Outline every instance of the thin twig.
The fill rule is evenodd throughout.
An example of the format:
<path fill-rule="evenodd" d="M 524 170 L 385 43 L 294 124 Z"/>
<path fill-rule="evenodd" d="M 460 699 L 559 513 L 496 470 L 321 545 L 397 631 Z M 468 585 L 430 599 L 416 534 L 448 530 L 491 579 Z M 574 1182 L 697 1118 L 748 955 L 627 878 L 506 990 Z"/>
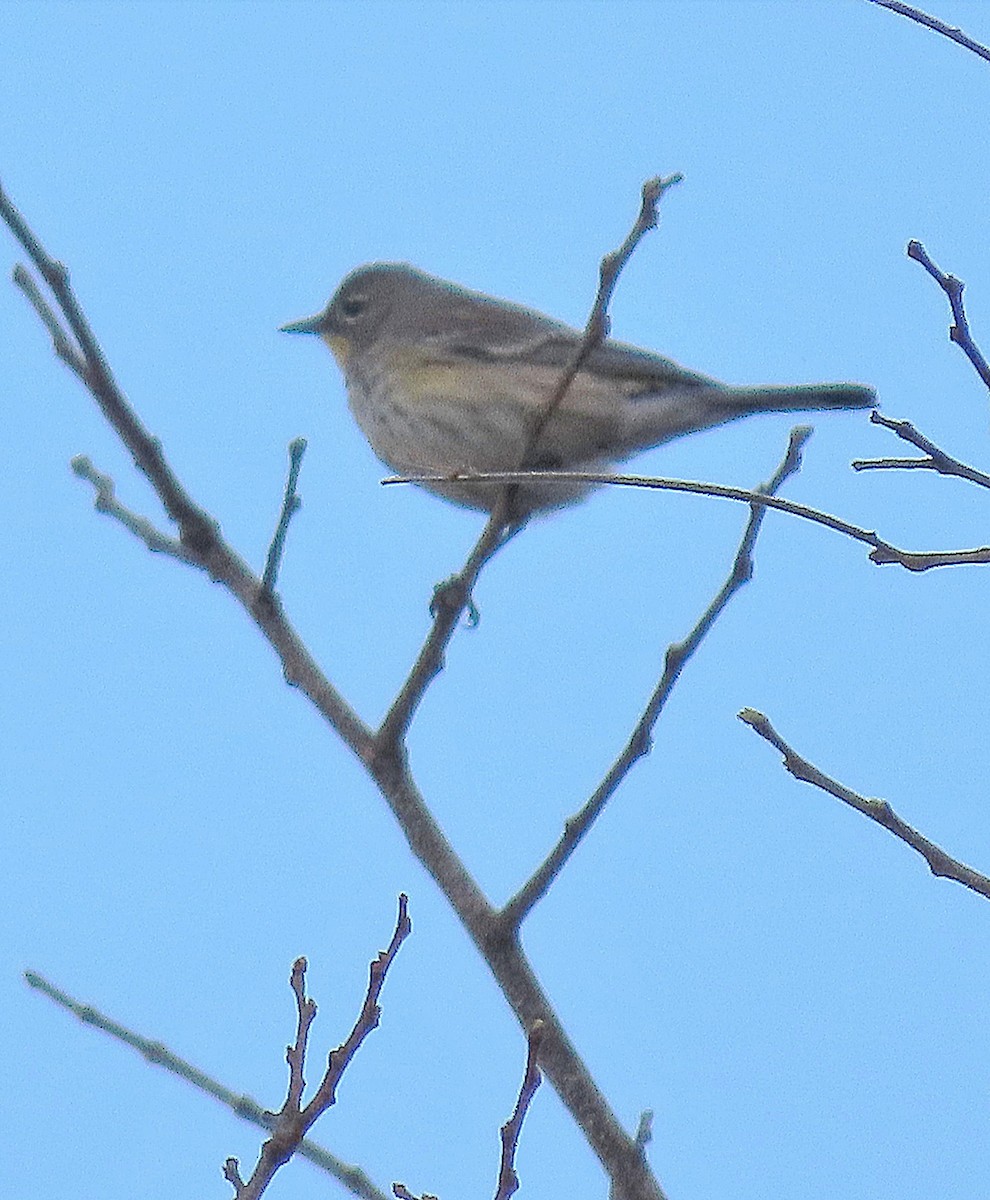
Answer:
<path fill-rule="evenodd" d="M 294 962 L 290 978 L 290 986 L 297 1003 L 297 1028 L 295 1043 L 286 1050 L 286 1058 L 290 1073 L 288 1092 L 282 1111 L 296 1116 L 300 1113 L 305 1085 L 304 1071 L 308 1038 L 317 1011 L 315 1002 L 305 994 L 305 979 L 308 963 L 303 956 Z"/>
<path fill-rule="evenodd" d="M 924 451 L 929 457 L 921 459 L 914 458 L 906 459 L 891 458 L 862 460 L 854 460 L 851 464 L 854 470 L 860 471 L 870 469 L 929 469 L 944 475 L 962 478 L 984 488 L 990 488 L 990 476 L 951 456 L 922 434 L 909 421 L 887 418 L 875 410 L 870 415 L 870 421 L 894 432 L 897 436 Z"/>
<path fill-rule="evenodd" d="M 51 336 L 56 354 L 83 382 L 87 384 L 86 363 L 82 355 L 62 326 L 53 310 L 44 297 L 33 277 L 21 264 L 16 264 L 13 273 L 13 280 L 32 306 Z"/>
<path fill-rule="evenodd" d="M 152 522 L 129 509 L 116 499 L 114 481 L 110 476 L 96 469 L 88 457 L 79 454 L 71 460 L 70 465 L 74 473 L 91 484 L 95 490 L 94 506 L 97 511 L 116 520 L 155 553 L 163 553 L 189 565 L 200 566 L 198 558 L 178 540 L 163 533 Z"/>
<path fill-rule="evenodd" d="M 646 1110 L 641 1114 L 634 1139 L 635 1144 L 641 1156 L 645 1156 L 646 1149 L 652 1139 L 652 1126 L 654 1114 L 651 1110 Z M 619 1200 L 614 1188 L 610 1188 L 608 1200 Z"/>
<path fill-rule="evenodd" d="M 215 547 L 218 535 L 217 523 L 192 500 L 165 459 L 160 443 L 144 428 L 119 387 L 71 287 L 66 266 L 49 256 L 0 186 L 0 213 L 52 292 L 66 320 L 69 332 L 62 330 L 57 320 L 52 324 L 40 309 L 39 314 L 52 335 L 55 351 L 80 376 L 107 418 L 133 456 L 135 463 L 156 490 L 170 517 L 179 527 L 181 541 L 205 559 Z M 81 365 L 66 355 L 66 347 L 71 347 L 74 339 L 82 358 Z M 39 291 L 25 288 L 20 282 L 32 304 Z M 27 274 L 22 267 L 16 277 L 22 281 Z"/>
<path fill-rule="evenodd" d="M 369 1033 L 378 1026 L 380 1019 L 379 999 L 387 973 L 402 943 L 412 930 L 408 912 L 408 897 L 400 893 L 396 925 L 389 945 L 371 964 L 369 970 L 369 982 L 362 1010 L 348 1038 L 335 1050 L 330 1053 L 325 1074 L 314 1096 L 304 1108 L 301 1115 L 307 1127 L 335 1102 L 336 1090 L 341 1077 Z"/>
<path fill-rule="evenodd" d="M 849 789 L 823 773 L 800 755 L 779 735 L 765 715 L 747 707 L 738 714 L 739 718 L 778 750 L 783 756 L 785 769 L 798 780 L 814 785 L 865 815 L 902 840 L 925 859 L 933 875 L 953 880 L 990 900 L 990 878 L 955 860 L 899 817 L 885 800 L 865 797 Z"/>
<path fill-rule="evenodd" d="M 654 177 L 643 184 L 640 210 L 629 234 L 618 249 L 606 255 L 601 261 L 598 290 L 581 341 L 552 394 L 537 415 L 530 432 L 526 449 L 519 464 L 521 468 L 526 465 L 527 459 L 582 367 L 596 347 L 609 335 L 608 308 L 619 276 L 645 234 L 658 226 L 659 217 L 659 203 L 666 191 L 683 180 L 681 173 L 666 177 Z"/>
<path fill-rule="evenodd" d="M 970 50 L 990 63 L 990 50 L 964 33 L 960 28 L 949 25 L 913 6 L 898 0 L 870 0 L 874 4 L 904 16 L 940 34 Z"/>
<path fill-rule="evenodd" d="M 952 275 L 944 272 L 935 264 L 920 241 L 913 240 L 908 243 L 906 255 L 921 264 L 926 271 L 938 284 L 949 300 L 953 321 L 949 331 L 949 339 L 962 349 L 987 388 L 990 388 L 990 366 L 972 337 L 963 303 L 964 282 Z"/>
<path fill-rule="evenodd" d="M 300 507 L 302 502 L 296 491 L 303 456 L 307 447 L 306 439 L 300 437 L 292 440 L 288 446 L 290 463 L 280 515 L 269 549 L 261 583 L 262 591 L 269 596 L 273 595 L 284 549 L 285 538 L 291 518 Z"/>
<path fill-rule="evenodd" d="M 411 931 L 406 895 L 400 895 L 396 925 L 389 947 L 371 963 L 369 983 L 362 1009 L 348 1038 L 338 1049 L 330 1053 L 325 1074 L 314 1096 L 306 1105 L 302 1105 L 305 1058 L 309 1033 L 316 1014 L 316 1005 L 305 993 L 306 959 L 300 958 L 293 964 L 290 985 L 297 1003 L 297 1030 L 294 1044 L 288 1048 L 286 1056 L 290 1070 L 287 1094 L 281 1110 L 273 1117 L 270 1136 L 262 1146 L 255 1168 L 247 1182 L 242 1179 L 236 1158 L 227 1158 L 223 1173 L 234 1188 L 236 1200 L 259 1200 L 276 1173 L 299 1149 L 306 1133 L 320 1116 L 335 1103 L 337 1087 L 344 1072 L 366 1037 L 379 1024 L 380 1012 L 377 1002 L 388 971 L 403 941 Z"/>
<path fill-rule="evenodd" d="M 504 514 L 511 499 L 504 495 L 471 552 L 465 565 L 458 574 L 438 587 L 432 605 L 434 620 L 426 639 L 409 674 L 403 683 L 375 736 L 376 753 L 395 753 L 403 741 L 420 702 L 431 682 L 442 671 L 446 648 L 462 614 L 471 602 L 473 588 L 483 567 L 503 543 L 505 524 Z"/>
<path fill-rule="evenodd" d="M 737 591 L 753 576 L 752 552 L 767 509 L 753 502 L 749 519 L 727 579 L 686 638 L 668 647 L 662 676 L 626 745 L 598 787 L 579 812 L 567 821 L 561 838 L 546 859 L 502 910 L 501 917 L 508 928 L 516 930 L 535 905 L 546 893 L 634 764 L 651 750 L 652 731 L 684 667 Z M 802 448 L 812 433 L 811 427 L 801 426 L 792 430 L 785 455 L 771 479 L 750 494 L 756 499 L 775 493 L 786 480 L 800 469 Z"/>
<path fill-rule="evenodd" d="M 499 1178 L 494 1200 L 508 1200 L 519 1189 L 519 1181 L 514 1164 L 518 1143 L 526 1113 L 542 1081 L 542 1077 L 537 1065 L 538 1054 L 545 1030 L 543 1022 L 537 1022 L 529 1033 L 527 1059 L 524 1075 L 515 1107 L 509 1121 L 501 1127 L 500 1134 L 501 1148 Z"/>
<path fill-rule="evenodd" d="M 635 487 L 703 495 L 771 508 L 818 524 L 872 547 L 869 559 L 879 565 L 894 563 L 912 571 L 919 572 L 942 566 L 990 563 L 990 547 L 953 551 L 914 552 L 903 550 L 879 537 L 876 533 L 809 506 L 741 488 L 713 483 L 666 478 L 587 472 L 536 471 L 524 472 L 459 473 L 443 476 L 393 476 L 382 481 L 387 484 L 464 481 L 498 484 L 509 482 L 558 482 Z"/>
<path fill-rule="evenodd" d="M 90 1005 L 79 1002 L 33 971 L 26 971 L 24 977 L 26 982 L 85 1023 L 136 1049 L 150 1063 L 161 1067 L 221 1102 L 237 1116 L 269 1132 L 273 1128 L 274 1116 L 251 1097 L 235 1092 L 171 1051 L 163 1043 L 146 1038 L 112 1019 Z M 387 1200 L 386 1195 L 374 1185 L 362 1169 L 344 1162 L 313 1141 L 303 1140 L 298 1153 L 339 1180 L 353 1194 L 366 1200 Z"/>

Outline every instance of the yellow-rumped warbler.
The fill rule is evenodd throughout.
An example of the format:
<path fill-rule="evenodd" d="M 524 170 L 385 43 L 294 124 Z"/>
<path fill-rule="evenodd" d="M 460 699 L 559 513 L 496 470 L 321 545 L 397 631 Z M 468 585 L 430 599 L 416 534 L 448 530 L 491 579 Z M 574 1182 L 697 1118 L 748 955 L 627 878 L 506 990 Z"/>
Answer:
<path fill-rule="evenodd" d="M 686 370 L 668 359 L 609 339 L 592 352 L 531 449 L 528 444 L 537 414 L 548 402 L 583 336 L 577 331 L 535 311 L 458 287 L 403 264 L 376 262 L 349 273 L 320 315 L 283 326 L 283 331 L 318 334 L 329 346 L 345 376 L 351 410 L 378 457 L 396 472 L 413 475 L 548 469 L 602 471 L 640 451 L 680 436 L 762 411 L 869 408 L 876 402 L 872 389 L 854 384 L 734 387 Z M 511 513 L 515 519 L 581 499 L 590 485 L 549 481 L 519 486 Z M 502 490 L 497 484 L 456 481 L 424 485 L 447 499 L 490 511 Z"/>

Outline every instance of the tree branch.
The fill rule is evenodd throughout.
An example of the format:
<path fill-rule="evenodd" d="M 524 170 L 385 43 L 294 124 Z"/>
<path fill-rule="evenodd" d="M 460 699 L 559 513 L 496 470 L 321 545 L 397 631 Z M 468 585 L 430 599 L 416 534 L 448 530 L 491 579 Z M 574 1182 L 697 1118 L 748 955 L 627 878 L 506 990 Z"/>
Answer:
<path fill-rule="evenodd" d="M 508 1200 L 519 1189 L 519 1180 L 514 1166 L 515 1156 L 525 1117 L 534 1096 L 541 1083 L 541 1075 L 537 1065 L 538 1053 L 544 1030 L 542 1023 L 538 1023 L 529 1031 L 527 1059 L 523 1080 L 513 1113 L 500 1132 L 501 1149 L 499 1179 L 494 1200 Z"/>
<path fill-rule="evenodd" d="M 850 464 L 854 470 L 860 471 L 870 469 L 930 469 L 944 475 L 962 478 L 984 488 L 990 488 L 990 476 L 950 456 L 916 429 L 909 421 L 887 418 L 875 410 L 870 415 L 870 421 L 894 432 L 897 436 L 924 451 L 929 457 L 921 459 L 899 459 L 893 458 L 862 460 L 855 460 Z"/>
<path fill-rule="evenodd" d="M 747 707 L 738 714 L 739 718 L 778 750 L 783 756 L 785 769 L 797 779 L 815 786 L 854 808 L 889 831 L 921 855 L 926 861 L 933 875 L 951 879 L 990 900 L 990 878 L 950 857 L 943 850 L 897 816 L 887 801 L 859 795 L 823 773 L 791 748 L 777 732 L 764 714 Z"/>
<path fill-rule="evenodd" d="M 13 281 L 23 293 L 50 334 L 56 354 L 81 380 L 85 385 L 87 382 L 85 361 L 82 355 L 62 326 L 53 310 L 45 299 L 33 278 L 20 263 L 13 270 Z M 0 206 L 5 198 L 0 191 Z"/>
<path fill-rule="evenodd" d="M 265 1109 L 252 1098 L 234 1091 L 168 1049 L 163 1043 L 146 1038 L 112 1019 L 92 1006 L 77 1001 L 34 971 L 26 971 L 24 977 L 29 986 L 41 992 L 83 1022 L 136 1049 L 150 1063 L 161 1067 L 218 1100 L 237 1116 L 268 1131 L 273 1128 L 274 1114 Z M 298 1153 L 339 1180 L 352 1194 L 366 1200 L 388 1200 L 387 1195 L 377 1188 L 362 1169 L 345 1162 L 315 1142 L 306 1139 L 299 1146 Z"/>
<path fill-rule="evenodd" d="M 563 835 L 549 855 L 519 891 L 505 906 L 500 914 L 507 927 L 516 931 L 536 904 L 547 892 L 635 763 L 651 751 L 652 732 L 683 669 L 735 594 L 753 577 L 752 552 L 767 509 L 754 503 L 728 578 L 686 638 L 668 647 L 662 676 L 625 747 L 595 791 L 579 812 L 566 822 Z M 787 479 L 800 469 L 802 448 L 813 430 L 803 425 L 792 430 L 784 458 L 770 480 L 760 486 L 754 495 L 763 496 L 775 493 Z"/>
<path fill-rule="evenodd" d="M 870 0 L 874 4 L 904 16 L 940 34 L 970 50 L 986 61 L 990 62 L 990 50 L 964 33 L 960 28 L 949 25 L 913 6 L 898 0 Z"/>
<path fill-rule="evenodd" d="M 486 524 L 482 534 L 459 573 L 438 587 L 431 607 L 435 620 L 410 672 L 396 696 L 375 736 L 376 753 L 397 753 L 404 740 L 416 711 L 432 680 L 442 671 L 446 648 L 461 616 L 470 601 L 473 588 L 484 566 L 503 543 L 509 499 L 505 494 Z"/>
<path fill-rule="evenodd" d="M 273 595 L 284 550 L 285 540 L 291 518 L 301 506 L 302 502 L 296 491 L 303 456 L 307 447 L 306 439 L 300 437 L 292 440 L 289 445 L 290 465 L 285 488 L 280 516 L 269 549 L 261 584 L 263 592 Z"/>
<path fill-rule="evenodd" d="M 832 515 L 795 502 L 749 490 L 721 484 L 667 478 L 588 472 L 536 471 L 530 472 L 463 472 L 442 476 L 393 476 L 382 480 L 386 484 L 464 481 L 498 484 L 508 482 L 551 481 L 633 487 L 705 495 L 774 509 L 825 527 L 872 547 L 869 560 L 879 565 L 895 563 L 911 571 L 919 572 L 946 565 L 979 564 L 990 562 L 990 547 L 981 547 L 969 550 L 920 552 L 902 550 L 870 531 Z"/>
<path fill-rule="evenodd" d="M 179 527 L 181 540 L 205 559 L 214 547 L 218 534 L 216 522 L 194 503 L 164 458 L 160 443 L 148 433 L 132 410 L 114 378 L 104 355 L 70 286 L 68 272 L 64 265 L 49 256 L 0 186 L 0 213 L 32 261 L 53 295 L 66 320 L 71 336 L 63 331 L 56 319 L 54 327 L 42 318 L 52 334 L 56 353 L 77 372 L 133 457 L 136 465 L 154 487 L 170 516 Z M 79 347 L 80 360 L 65 357 L 65 348 L 72 345 L 72 338 Z M 14 274 L 21 286 L 28 274 L 20 267 Z"/>
<path fill-rule="evenodd" d="M 91 484 L 95 490 L 94 506 L 97 512 L 110 516 L 141 541 L 154 553 L 163 553 L 189 565 L 199 566 L 198 558 L 178 540 L 170 537 L 158 529 L 152 522 L 129 509 L 117 500 L 114 481 L 110 476 L 97 470 L 88 457 L 79 454 L 71 460 L 70 465 L 74 473 Z"/>
<path fill-rule="evenodd" d="M 390 944 L 371 964 L 368 988 L 361 1011 L 349 1036 L 338 1049 L 330 1053 L 325 1074 L 313 1098 L 303 1106 L 305 1060 L 310 1030 L 316 1015 L 316 1005 L 305 993 L 306 959 L 300 957 L 293 965 L 290 982 L 297 1006 L 297 1025 L 295 1043 L 287 1049 L 286 1057 L 289 1068 L 289 1080 L 286 1098 L 280 1111 L 272 1116 L 271 1137 L 263 1143 L 256 1167 L 247 1181 L 242 1180 L 236 1158 L 227 1158 L 223 1173 L 234 1188 L 236 1200 L 258 1200 L 278 1170 L 300 1149 L 305 1135 L 319 1117 L 335 1103 L 337 1085 L 366 1037 L 379 1024 L 380 1010 L 377 1003 L 388 971 L 402 943 L 411 931 L 406 895 L 400 895 L 396 925 Z"/>
<path fill-rule="evenodd" d="M 520 466 L 525 466 L 526 460 L 590 354 L 609 335 L 609 319 L 607 310 L 620 274 L 646 233 L 657 227 L 659 220 L 659 202 L 669 189 L 682 181 L 683 177 L 680 173 L 665 177 L 654 177 L 643 184 L 640 211 L 628 235 L 618 249 L 604 256 L 600 265 L 598 290 L 582 338 L 571 361 L 565 369 L 552 395 L 536 416 Z"/>
<path fill-rule="evenodd" d="M 911 239 L 907 247 L 907 255 L 922 265 L 927 272 L 938 284 L 949 300 L 953 321 L 949 331 L 949 339 L 965 353 L 986 387 L 990 389 L 990 366 L 972 337 L 963 303 L 964 283 L 956 277 L 942 271 L 933 261 L 920 241 Z"/>

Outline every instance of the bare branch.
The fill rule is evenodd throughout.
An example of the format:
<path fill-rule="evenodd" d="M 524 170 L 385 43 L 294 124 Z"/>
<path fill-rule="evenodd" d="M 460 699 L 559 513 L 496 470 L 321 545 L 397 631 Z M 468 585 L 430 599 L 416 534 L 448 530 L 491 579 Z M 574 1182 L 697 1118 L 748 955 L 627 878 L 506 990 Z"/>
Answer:
<path fill-rule="evenodd" d="M 379 1024 L 380 1012 L 377 1003 L 387 973 L 403 941 L 411 930 L 405 894 L 399 896 L 398 916 L 390 946 L 371 963 L 369 985 L 361 1012 L 347 1040 L 338 1050 L 331 1052 L 324 1077 L 313 1099 L 303 1107 L 304 1069 L 309 1032 L 316 1013 L 316 1005 L 305 993 L 306 960 L 300 957 L 293 965 L 290 984 L 297 1003 L 297 1029 L 295 1043 L 288 1048 L 286 1057 L 290 1070 L 288 1090 L 282 1109 L 274 1115 L 271 1124 L 271 1136 L 262 1146 L 258 1161 L 250 1178 L 246 1182 L 241 1178 L 237 1159 L 227 1158 L 224 1170 L 225 1177 L 234 1186 L 236 1200 L 255 1200 L 263 1194 L 276 1173 L 299 1149 L 306 1133 L 320 1116 L 335 1103 L 337 1085 L 364 1039 Z"/>
<path fill-rule="evenodd" d="M 958 27 L 951 26 L 913 6 L 898 0 L 870 0 L 874 4 L 904 16 L 944 36 L 970 50 L 990 63 L 990 50 L 967 35 Z"/>
<path fill-rule="evenodd" d="M 438 587 L 431 608 L 434 615 L 433 624 L 413 667 L 399 691 L 375 736 L 377 752 L 395 753 L 403 741 L 420 702 L 431 682 L 442 670 L 446 648 L 461 616 L 470 603 L 473 588 L 483 567 L 504 543 L 506 526 L 505 517 L 510 501 L 509 496 L 504 496 L 486 524 L 464 567 L 458 574 Z"/>
<path fill-rule="evenodd" d="M 883 543 L 869 556 L 871 561 L 879 565 L 894 563 L 914 572 L 922 572 L 933 568 L 953 566 L 984 565 L 990 562 L 990 547 L 986 546 L 950 551 L 912 552 Z"/>
<path fill-rule="evenodd" d="M 198 513 L 168 465 L 157 442 L 149 438 L 105 369 L 101 359 L 89 360 L 91 335 L 60 264 L 53 265 L 32 235 L 11 217 L 12 207 L 4 212 L 32 255 L 41 259 L 59 286 L 55 296 L 76 336 L 78 324 L 88 338 L 79 342 L 87 363 L 86 384 L 114 429 L 133 453 L 171 515 L 178 515 L 182 541 L 199 567 L 213 580 L 222 584 L 241 604 L 280 657 L 287 682 L 304 693 L 374 779 L 415 854 L 440 888 L 492 971 L 509 1004 L 524 1030 L 540 1019 L 547 1025 L 540 1064 L 603 1166 L 620 1200 L 663 1200 L 664 1194 L 635 1144 L 616 1117 L 571 1042 L 516 938 L 507 937 L 494 909 L 454 851 L 420 793 L 408 769 L 400 741 L 387 745 L 373 736 L 320 669 L 272 596 L 262 589 L 261 582 L 221 536 L 217 524 L 206 514 L 198 525 Z M 438 660 L 468 596 L 455 588 L 453 596 L 439 597 L 437 623 L 450 627 L 435 643 Z M 487 529 L 472 556 L 480 565 L 504 540 L 506 532 L 500 527 L 487 542 Z"/>
<path fill-rule="evenodd" d="M 645 181 L 642 190 L 641 208 L 630 232 L 620 247 L 601 260 L 599 288 L 580 343 L 551 396 L 536 416 L 520 466 L 524 466 L 529 455 L 584 364 L 594 349 L 609 335 L 609 319 L 607 310 L 620 274 L 646 233 L 657 227 L 659 219 L 659 203 L 665 193 L 684 178 L 680 173 L 666 177 L 656 177 Z"/>
<path fill-rule="evenodd" d="M 65 357 L 65 346 L 57 333 L 58 324 L 50 325 L 43 312 L 39 312 L 53 336 L 56 351 L 79 375 L 132 455 L 136 465 L 145 475 L 160 497 L 169 515 L 178 525 L 182 542 L 205 559 L 213 548 L 217 538 L 216 522 L 194 503 L 164 458 L 160 443 L 148 433 L 131 408 L 114 378 L 104 355 L 72 290 L 65 266 L 49 256 L 1 187 L 0 213 L 30 258 L 57 301 L 81 354 L 81 363 Z M 22 267 L 17 278 L 22 279 L 27 274 Z M 22 289 L 31 294 L 21 281 Z"/>
<path fill-rule="evenodd" d="M 887 418 L 875 410 L 870 415 L 870 421 L 894 432 L 897 436 L 924 451 L 929 457 L 921 459 L 900 459 L 892 458 L 865 460 L 854 460 L 851 464 L 854 470 L 881 469 L 929 469 L 948 476 L 957 476 L 984 488 L 990 488 L 990 476 L 949 455 L 921 433 L 909 421 Z"/>
<path fill-rule="evenodd" d="M 143 542 L 151 551 L 168 555 L 207 572 L 213 579 L 222 581 L 253 618 L 281 659 L 287 684 L 301 689 L 362 762 L 371 756 L 371 735 L 320 670 L 274 600 L 231 548 L 220 539 L 216 544 L 216 551 L 207 562 L 188 544 L 168 537 L 145 518 L 134 513 L 116 500 L 113 479 L 96 469 L 86 456 L 77 456 L 70 462 L 74 472 L 92 484 L 96 492 L 95 506 L 98 511 L 112 517 Z"/>
<path fill-rule="evenodd" d="M 269 595 L 273 594 L 284 550 L 285 539 L 291 518 L 300 507 L 302 502 L 296 491 L 303 456 L 307 447 L 306 438 L 294 438 L 289 445 L 290 465 L 279 520 L 267 556 L 266 564 L 261 583 L 262 590 Z"/>
<path fill-rule="evenodd" d="M 408 912 L 408 897 L 401 893 L 396 924 L 390 944 L 370 965 L 368 986 L 362 1010 L 349 1036 L 342 1045 L 330 1053 L 325 1074 L 314 1096 L 301 1112 L 307 1129 L 336 1100 L 336 1089 L 343 1074 L 368 1034 L 379 1025 L 380 1015 L 378 1001 L 388 971 L 402 943 L 412 930 Z"/>
<path fill-rule="evenodd" d="M 246 1185 L 240 1173 L 238 1160 L 233 1157 L 228 1157 L 225 1161 L 223 1172 L 224 1178 L 231 1183 L 234 1188 L 236 1196 L 241 1196 L 246 1190 Z"/>
<path fill-rule="evenodd" d="M 239 1117 L 269 1132 L 273 1128 L 274 1116 L 251 1097 L 235 1092 L 171 1051 L 163 1043 L 146 1038 L 115 1021 L 90 1005 L 79 1002 L 33 971 L 26 971 L 24 977 L 29 986 L 41 992 L 85 1023 L 134 1048 L 152 1064 L 161 1067 L 218 1100 Z M 377 1188 L 362 1169 L 342 1161 L 320 1145 L 307 1139 L 298 1148 L 299 1154 L 336 1178 L 354 1195 L 366 1200 L 387 1200 L 386 1194 Z"/>
<path fill-rule="evenodd" d="M 990 878 L 948 856 L 943 850 L 897 816 L 887 801 L 859 795 L 826 775 L 794 751 L 775 730 L 766 715 L 747 707 L 738 714 L 739 718 L 778 750 L 783 756 L 785 769 L 797 779 L 817 787 L 852 807 L 882 826 L 920 854 L 926 861 L 933 875 L 950 879 L 990 899 Z"/>
<path fill-rule="evenodd" d="M 315 1002 L 305 994 L 305 976 L 308 966 L 307 961 L 303 956 L 294 962 L 290 978 L 290 987 L 297 1002 L 297 1027 L 296 1040 L 292 1046 L 287 1047 L 286 1058 L 290 1071 L 288 1093 L 283 1110 L 297 1115 L 300 1111 L 305 1087 L 304 1070 L 308 1037 L 317 1011 Z"/>
<path fill-rule="evenodd" d="M 737 591 L 749 581 L 753 573 L 752 552 L 766 512 L 765 508 L 753 502 L 749 519 L 728 577 L 693 629 L 683 641 L 668 646 L 662 676 L 625 747 L 593 794 L 578 813 L 566 822 L 564 832 L 556 846 L 520 890 L 505 906 L 500 915 L 507 927 L 516 930 L 534 906 L 545 894 L 635 763 L 651 751 L 652 732 L 683 669 Z M 809 426 L 799 426 L 792 430 L 785 455 L 773 476 L 751 495 L 758 498 L 775 493 L 801 466 L 801 450 L 812 432 Z"/>
<path fill-rule="evenodd" d="M 360 760 L 366 763 L 372 753 L 371 734 L 317 666 L 305 646 L 243 560 L 220 536 L 218 523 L 192 500 L 165 458 L 160 443 L 147 432 L 118 387 L 71 288 L 65 267 L 50 257 L 0 187 L 0 213 L 51 288 L 83 355 L 82 368 L 73 367 L 155 490 L 171 518 L 178 524 L 183 553 L 175 556 L 200 567 L 215 581 L 222 582 L 253 618 L 282 660 L 286 681 L 302 690 Z M 103 486 L 107 479 L 80 458 L 76 468 L 97 487 L 97 506 L 120 521 L 152 549 L 174 555 L 171 540 L 115 502 Z"/>
<path fill-rule="evenodd" d="M 502 484 L 506 482 L 549 481 L 634 487 L 705 495 L 774 509 L 818 524 L 872 547 L 869 559 L 879 565 L 895 563 L 911 571 L 919 572 L 942 566 L 990 563 L 990 547 L 953 551 L 912 552 L 901 549 L 879 537 L 875 531 L 867 530 L 832 515 L 795 502 L 749 490 L 720 484 L 667 478 L 587 472 L 534 471 L 485 473 L 463 472 L 442 476 L 392 476 L 381 481 L 386 484 L 463 481 Z"/>
<path fill-rule="evenodd" d="M 494 1200 L 508 1200 L 518 1190 L 519 1182 L 514 1165 L 516 1152 L 524 1120 L 530 1104 L 542 1080 L 537 1064 L 538 1052 L 545 1028 L 542 1022 L 537 1022 L 529 1032 L 526 1068 L 515 1108 L 508 1122 L 502 1126 L 500 1133 L 501 1149 L 499 1180 Z"/>
<path fill-rule="evenodd" d="M 64 329 L 55 313 L 45 299 L 33 278 L 22 265 L 16 264 L 13 273 L 13 281 L 25 295 L 51 336 L 56 354 L 83 382 L 87 383 L 85 361 L 69 335 Z M 4 199 L 0 192 L 0 203 Z"/>
<path fill-rule="evenodd" d="M 74 473 L 91 484 L 95 491 L 94 506 L 98 512 L 110 516 L 146 545 L 152 552 L 166 554 L 189 565 L 199 566 L 198 558 L 178 540 L 165 535 L 149 520 L 133 512 L 116 499 L 114 481 L 110 476 L 97 470 L 87 456 L 79 455 L 71 460 L 70 465 Z"/>
<path fill-rule="evenodd" d="M 933 262 L 921 241 L 911 240 L 907 247 L 907 255 L 922 265 L 927 272 L 938 284 L 949 300 L 953 321 L 949 331 L 949 338 L 963 350 L 986 387 L 990 389 L 990 365 L 972 338 L 963 303 L 964 282 L 954 276 L 944 272 Z"/>

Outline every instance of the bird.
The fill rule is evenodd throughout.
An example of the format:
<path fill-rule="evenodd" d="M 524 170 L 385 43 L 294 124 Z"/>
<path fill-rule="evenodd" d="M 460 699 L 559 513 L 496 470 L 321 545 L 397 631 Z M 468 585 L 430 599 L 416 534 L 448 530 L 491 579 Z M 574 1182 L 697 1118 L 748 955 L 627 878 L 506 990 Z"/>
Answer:
<path fill-rule="evenodd" d="M 374 262 L 347 274 L 321 313 L 281 326 L 284 332 L 318 335 L 331 350 L 345 378 L 350 409 L 376 455 L 393 471 L 404 476 L 435 476 L 421 485 L 448 500 L 491 513 L 507 485 L 449 477 L 465 473 L 533 471 L 609 472 L 632 455 L 685 435 L 762 412 L 873 408 L 877 398 L 872 388 L 852 383 L 732 387 L 644 349 L 608 338 L 594 347 L 534 440 L 536 425 L 582 341 L 582 332 L 537 311 L 468 289 L 400 262 Z M 582 499 L 596 485 L 575 480 L 527 480 L 512 487 L 510 520 L 516 523 Z"/>

